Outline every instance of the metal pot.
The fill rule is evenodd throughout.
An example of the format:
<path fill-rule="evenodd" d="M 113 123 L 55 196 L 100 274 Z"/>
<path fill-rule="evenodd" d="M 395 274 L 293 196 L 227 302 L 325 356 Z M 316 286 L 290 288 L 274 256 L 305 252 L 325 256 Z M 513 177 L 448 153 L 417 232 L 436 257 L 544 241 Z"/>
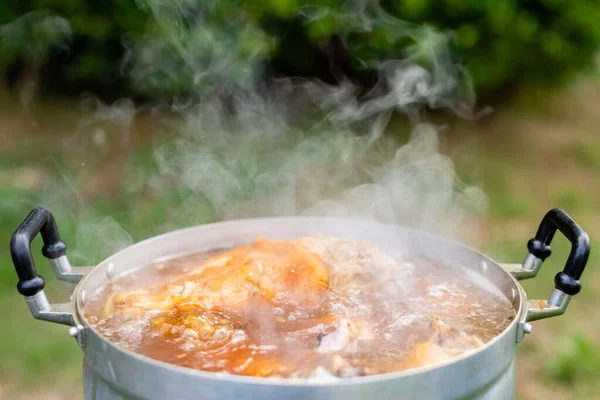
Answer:
<path fill-rule="evenodd" d="M 86 399 L 189 399 L 218 400 L 231 399 L 342 400 L 415 398 L 422 399 L 508 399 L 514 397 L 515 357 L 517 345 L 531 330 L 530 321 L 561 315 L 565 312 L 570 299 L 581 290 L 579 280 L 589 256 L 589 237 L 563 210 L 553 209 L 545 215 L 535 237 L 528 242 L 529 252 L 522 264 L 501 264 L 467 247 L 424 232 L 367 221 L 330 218 L 300 217 L 240 220 L 204 225 L 176 231 L 149 239 L 122 250 L 94 267 L 71 267 L 66 255 L 66 245 L 61 241 L 55 221 L 48 210 L 38 208 L 31 213 L 13 235 L 11 243 L 12 258 L 19 278 L 18 289 L 25 298 L 34 318 L 72 326 L 69 331 L 84 353 L 84 390 Z M 151 359 L 124 349 L 102 337 L 87 321 L 83 313 L 87 298 L 115 278 L 144 266 L 160 258 L 248 243 L 259 235 L 277 239 L 290 239 L 319 233 L 341 237 L 369 239 L 384 248 L 399 248 L 435 260 L 451 260 L 486 278 L 512 301 L 516 316 L 506 330 L 480 348 L 444 363 L 388 374 L 345 379 L 335 383 L 310 383 L 292 380 L 223 375 L 184 368 Z M 554 288 L 548 300 L 528 300 L 518 280 L 535 277 L 544 261 L 550 254 L 550 242 L 558 228 L 573 245 L 564 270 L 556 275 Z M 44 279 L 37 274 L 31 253 L 30 243 L 39 232 L 44 240 L 43 254 L 48 258 L 58 279 L 77 283 L 69 304 L 50 304 L 44 292 Z"/>

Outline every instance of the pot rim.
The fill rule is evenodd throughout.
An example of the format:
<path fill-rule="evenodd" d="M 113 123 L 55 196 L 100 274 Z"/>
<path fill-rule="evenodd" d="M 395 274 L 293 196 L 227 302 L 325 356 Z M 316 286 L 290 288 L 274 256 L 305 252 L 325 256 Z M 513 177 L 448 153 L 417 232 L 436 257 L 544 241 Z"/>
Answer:
<path fill-rule="evenodd" d="M 230 220 L 198 225 L 171 231 L 151 237 L 131 245 L 113 254 L 96 265 L 75 287 L 72 298 L 75 324 L 84 326 L 85 330 L 91 331 L 107 345 L 129 357 L 183 374 L 196 376 L 206 379 L 211 379 L 248 384 L 294 387 L 320 387 L 365 384 L 403 378 L 430 372 L 460 363 L 485 351 L 500 341 L 511 332 L 515 332 L 523 311 L 523 303 L 526 298 L 525 292 L 513 275 L 500 266 L 498 262 L 470 247 L 453 240 L 422 230 L 397 225 L 387 224 L 371 220 L 351 218 L 300 216 L 302 217 L 281 217 L 253 218 Z M 383 228 L 406 231 L 459 247 L 485 260 L 508 277 L 516 290 L 513 306 L 519 304 L 515 309 L 515 316 L 509 325 L 495 337 L 476 349 L 442 362 L 395 372 L 348 378 L 343 378 L 338 381 L 309 381 L 305 379 L 275 378 L 258 377 L 210 372 L 184 367 L 154 359 L 125 348 L 108 339 L 92 326 L 83 313 L 82 299 L 81 292 L 89 276 L 94 272 L 109 264 L 116 258 L 137 248 L 149 245 L 150 243 L 163 241 L 166 237 L 205 229 L 233 227 L 237 225 L 253 224 L 259 221 L 263 222 L 278 223 L 300 222 L 305 221 L 333 222 L 352 222 L 377 225 Z M 190 252 L 183 252 L 179 254 L 172 254 L 163 258 L 167 259 L 184 255 Z"/>

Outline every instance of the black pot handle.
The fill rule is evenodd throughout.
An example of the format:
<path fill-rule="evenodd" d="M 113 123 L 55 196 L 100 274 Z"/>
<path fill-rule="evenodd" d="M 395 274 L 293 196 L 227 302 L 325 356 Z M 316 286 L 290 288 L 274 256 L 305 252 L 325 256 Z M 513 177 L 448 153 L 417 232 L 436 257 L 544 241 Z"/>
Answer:
<path fill-rule="evenodd" d="M 590 242 L 587 234 L 566 212 L 558 208 L 549 211 L 544 217 L 534 238 L 529 241 L 527 246 L 530 254 L 543 261 L 550 256 L 551 252 L 550 244 L 557 229 L 561 231 L 565 237 L 569 240 L 572 246 L 571 250 L 563 271 L 558 273 L 555 277 L 555 288 L 560 291 L 568 295 L 577 295 L 581 289 L 580 278 L 588 260 L 590 249 Z"/>
<path fill-rule="evenodd" d="M 47 209 L 41 208 L 36 208 L 31 212 L 20 226 L 16 230 L 12 237 L 10 245 L 11 255 L 19 280 L 17 287 L 20 294 L 27 297 L 33 296 L 43 290 L 45 285 L 44 278 L 38 274 L 35 265 L 31 250 L 31 242 L 40 232 L 44 243 L 42 250 L 43 255 L 49 259 L 54 260 L 66 254 L 66 244 L 62 241 L 55 221 L 51 213 Z"/>

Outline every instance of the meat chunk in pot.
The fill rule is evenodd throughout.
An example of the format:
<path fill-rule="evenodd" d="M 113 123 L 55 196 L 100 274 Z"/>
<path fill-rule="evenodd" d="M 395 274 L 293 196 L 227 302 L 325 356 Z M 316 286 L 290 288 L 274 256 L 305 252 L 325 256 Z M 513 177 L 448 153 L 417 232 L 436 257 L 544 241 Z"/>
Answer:
<path fill-rule="evenodd" d="M 212 258 L 200 264 L 182 279 L 166 284 L 124 295 L 119 295 L 109 299 L 104 309 L 105 317 L 117 311 L 129 314 L 143 313 L 147 310 L 183 313 L 199 309 L 208 310 L 217 308 L 229 310 L 242 308 L 247 301 L 254 300 L 268 302 L 272 304 L 283 303 L 309 308 L 319 306 L 325 299 L 327 292 L 329 275 L 324 262 L 317 256 L 301 245 L 291 242 L 268 240 L 259 238 L 251 245 L 241 247 Z"/>
<path fill-rule="evenodd" d="M 369 241 L 323 236 L 301 238 L 296 242 L 309 249 L 323 259 L 327 264 L 330 273 L 329 286 L 334 292 L 345 293 L 351 290 L 372 291 L 380 289 L 381 283 L 394 280 L 394 275 L 398 269 L 398 265 L 396 261 L 382 250 Z"/>
<path fill-rule="evenodd" d="M 413 368 L 442 362 L 455 357 L 467 351 L 475 349 L 484 344 L 478 337 L 468 334 L 453 327 L 447 327 L 439 318 L 434 317 L 430 323 L 431 335 L 428 340 L 417 344 L 405 359 L 403 363 L 405 368 Z"/>

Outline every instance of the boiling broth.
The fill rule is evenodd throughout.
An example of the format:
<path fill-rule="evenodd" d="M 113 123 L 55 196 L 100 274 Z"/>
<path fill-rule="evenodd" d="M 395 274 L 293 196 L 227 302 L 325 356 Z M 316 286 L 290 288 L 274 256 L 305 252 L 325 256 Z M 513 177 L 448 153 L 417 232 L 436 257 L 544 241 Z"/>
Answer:
<path fill-rule="evenodd" d="M 370 242 L 324 237 L 301 238 L 298 243 L 320 257 L 327 267 L 329 280 L 324 300 L 315 306 L 304 307 L 293 301 L 248 297 L 240 307 L 183 308 L 179 305 L 166 309 L 137 305 L 135 294 L 140 293 L 142 299 L 152 298 L 154 287 L 173 288 L 174 297 L 185 291 L 198 274 L 198 266 L 229 250 L 222 249 L 180 257 L 155 263 L 116 280 L 89 300 L 84 313 L 90 323 L 105 337 L 123 347 L 151 358 L 185 367 L 214 372 L 251 376 L 314 379 L 333 379 L 390 372 L 413 368 L 446 360 L 477 348 L 503 331 L 514 318 L 515 313 L 511 303 L 498 291 L 485 287 L 461 267 L 403 254 L 384 253 Z M 116 312 L 110 308 L 114 297 L 127 292 L 130 311 Z"/>

